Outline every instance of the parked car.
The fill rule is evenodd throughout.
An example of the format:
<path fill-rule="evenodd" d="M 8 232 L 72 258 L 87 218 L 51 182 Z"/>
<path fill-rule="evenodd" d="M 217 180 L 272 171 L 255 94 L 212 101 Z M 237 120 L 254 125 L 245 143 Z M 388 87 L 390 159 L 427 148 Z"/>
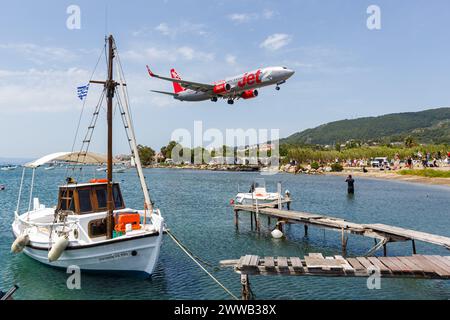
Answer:
<path fill-rule="evenodd" d="M 387 157 L 374 157 L 370 163 L 370 165 L 373 167 L 379 167 L 377 168 L 385 167 L 389 167 L 389 162 Z"/>

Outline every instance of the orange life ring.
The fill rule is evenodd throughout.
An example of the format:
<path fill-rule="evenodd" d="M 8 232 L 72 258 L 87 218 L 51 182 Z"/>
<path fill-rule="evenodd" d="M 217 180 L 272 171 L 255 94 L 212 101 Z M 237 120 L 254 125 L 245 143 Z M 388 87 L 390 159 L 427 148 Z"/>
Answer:
<path fill-rule="evenodd" d="M 106 183 L 109 181 L 106 179 L 92 179 L 88 182 L 93 183 Z"/>

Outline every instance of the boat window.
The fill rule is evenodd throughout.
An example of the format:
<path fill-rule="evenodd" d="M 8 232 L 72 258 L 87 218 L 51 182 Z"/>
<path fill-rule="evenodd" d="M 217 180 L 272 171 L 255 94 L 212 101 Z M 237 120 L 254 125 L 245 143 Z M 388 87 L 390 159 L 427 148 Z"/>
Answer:
<path fill-rule="evenodd" d="M 97 199 L 98 207 L 99 209 L 106 208 L 107 206 L 107 192 L 106 188 L 98 188 L 95 190 Z"/>
<path fill-rule="evenodd" d="M 113 196 L 114 204 L 116 209 L 122 208 L 124 207 L 120 190 L 118 185 L 116 184 L 114 185 L 113 186 Z"/>
<path fill-rule="evenodd" d="M 81 213 L 90 212 L 92 211 L 92 207 L 90 193 L 90 189 L 80 189 L 78 190 L 79 206 L 79 210 Z"/>
<path fill-rule="evenodd" d="M 73 190 L 69 190 L 65 189 L 60 191 L 60 195 L 59 208 L 61 210 L 69 210 L 74 211 L 75 209 L 74 201 L 73 196 Z"/>
<path fill-rule="evenodd" d="M 105 236 L 106 234 L 107 229 L 105 219 L 97 219 L 89 222 L 88 229 L 88 231 L 89 237 L 93 238 L 96 237 Z"/>

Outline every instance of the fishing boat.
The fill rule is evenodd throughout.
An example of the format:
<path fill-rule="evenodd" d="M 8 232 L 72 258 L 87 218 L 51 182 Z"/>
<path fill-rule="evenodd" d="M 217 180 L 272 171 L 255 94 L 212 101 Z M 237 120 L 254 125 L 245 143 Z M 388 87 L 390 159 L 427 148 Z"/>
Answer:
<path fill-rule="evenodd" d="M 151 275 L 158 260 L 163 234 L 164 220 L 159 209 L 153 206 L 144 176 L 138 150 L 130 114 L 128 94 L 114 38 L 109 36 L 105 45 L 105 53 L 107 57 L 107 81 L 90 81 L 104 86 L 103 92 L 97 105 L 80 151 L 60 152 L 45 156 L 25 165 L 23 169 L 14 221 L 11 226 L 16 239 L 10 248 L 13 253 L 21 252 L 38 261 L 51 266 L 65 268 L 73 265 L 78 266 L 81 270 L 127 272 L 136 272 Z M 113 180 L 113 119 L 113 100 L 117 100 L 132 155 L 136 164 L 136 169 L 143 195 L 143 207 L 136 209 L 127 206 L 119 184 Z M 74 167 L 73 173 L 78 173 L 85 168 L 90 168 L 94 165 L 107 164 L 106 178 L 102 179 L 78 180 L 77 176 L 63 177 L 63 182 L 59 187 L 55 206 L 45 206 L 33 193 L 36 168 L 53 161 L 66 162 Z M 105 97 L 107 118 L 107 156 L 87 151 Z M 20 213 L 24 179 L 27 170 L 32 172 L 29 190 L 27 209 Z M 113 68 L 116 68 L 117 78 L 113 79 Z"/>
<path fill-rule="evenodd" d="M 0 168 L 1 171 L 9 171 L 17 169 L 17 166 L 7 165 L 8 166 L 4 166 Z"/>
<path fill-rule="evenodd" d="M 236 196 L 234 200 L 234 204 L 250 205 L 254 205 L 255 203 L 262 204 L 273 203 L 280 200 L 285 200 L 282 194 L 280 189 L 279 192 L 267 192 L 265 180 L 262 178 L 256 178 L 250 187 L 249 192 L 243 193 L 245 192 L 239 192 Z"/>

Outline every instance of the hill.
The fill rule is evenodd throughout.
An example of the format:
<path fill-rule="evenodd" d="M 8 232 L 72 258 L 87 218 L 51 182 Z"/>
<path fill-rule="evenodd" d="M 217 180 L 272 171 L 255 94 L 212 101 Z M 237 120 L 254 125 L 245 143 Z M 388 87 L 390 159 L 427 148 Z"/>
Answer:
<path fill-rule="evenodd" d="M 391 142 L 402 141 L 408 136 L 412 136 L 417 142 L 424 143 L 445 143 L 450 144 L 450 108 L 439 108 L 416 112 L 396 113 L 373 117 L 367 117 L 349 120 L 349 119 L 332 122 L 296 133 L 284 139 L 280 139 L 280 143 L 297 145 L 310 144 L 331 145 L 337 143 L 343 143 L 349 140 L 359 140 L 365 142 L 370 141 Z"/>

